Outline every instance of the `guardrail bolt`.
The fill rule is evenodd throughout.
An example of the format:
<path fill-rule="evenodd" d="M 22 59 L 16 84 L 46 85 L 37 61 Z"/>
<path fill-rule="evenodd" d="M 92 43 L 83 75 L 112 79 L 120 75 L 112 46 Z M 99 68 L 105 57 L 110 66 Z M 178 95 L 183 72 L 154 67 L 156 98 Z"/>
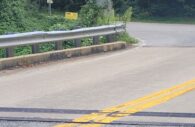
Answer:
<path fill-rule="evenodd" d="M 13 57 L 14 55 L 14 47 L 8 47 L 10 48 L 6 48 L 6 57 Z"/>
<path fill-rule="evenodd" d="M 35 44 L 33 45 L 32 46 L 32 52 L 33 54 L 41 52 L 40 51 L 39 44 Z"/>
<path fill-rule="evenodd" d="M 95 36 L 94 38 L 93 36 L 93 44 L 96 45 L 100 43 L 100 37 L 99 36 Z"/>

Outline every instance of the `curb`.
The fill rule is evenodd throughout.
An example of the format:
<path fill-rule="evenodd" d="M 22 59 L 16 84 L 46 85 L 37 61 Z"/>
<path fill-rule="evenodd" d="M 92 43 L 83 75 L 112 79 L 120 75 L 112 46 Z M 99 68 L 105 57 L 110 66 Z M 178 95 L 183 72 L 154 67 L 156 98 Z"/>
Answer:
<path fill-rule="evenodd" d="M 0 59 L 0 70 L 8 69 L 10 68 L 17 67 L 28 66 L 33 64 L 37 64 L 45 62 L 52 61 L 60 60 L 69 58 L 82 56 L 99 53 L 103 52 L 107 52 L 116 50 L 125 49 L 127 46 L 128 45 L 124 42 L 115 42 L 111 43 L 104 44 L 98 45 L 96 45 L 84 47 L 75 48 L 62 50 L 57 51 L 53 51 L 44 53 L 33 54 L 22 56 L 14 57 L 10 58 L 6 58 Z"/>

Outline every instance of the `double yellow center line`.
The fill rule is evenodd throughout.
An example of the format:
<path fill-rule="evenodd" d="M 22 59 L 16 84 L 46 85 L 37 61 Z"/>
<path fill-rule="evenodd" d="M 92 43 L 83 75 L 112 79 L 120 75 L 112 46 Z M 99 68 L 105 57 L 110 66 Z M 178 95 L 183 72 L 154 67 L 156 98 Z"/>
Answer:
<path fill-rule="evenodd" d="M 72 123 L 68 124 L 61 124 L 54 127 L 99 127 L 104 125 L 102 124 L 107 124 L 120 119 L 123 117 L 128 116 L 131 114 L 133 114 L 155 106 L 166 102 L 176 97 L 186 93 L 190 91 L 195 90 L 195 80 L 192 80 L 187 82 L 170 88 L 151 94 L 135 100 L 112 107 L 104 109 L 98 112 L 85 115 L 72 121 Z M 80 123 L 89 123 L 87 124 L 78 124 Z"/>

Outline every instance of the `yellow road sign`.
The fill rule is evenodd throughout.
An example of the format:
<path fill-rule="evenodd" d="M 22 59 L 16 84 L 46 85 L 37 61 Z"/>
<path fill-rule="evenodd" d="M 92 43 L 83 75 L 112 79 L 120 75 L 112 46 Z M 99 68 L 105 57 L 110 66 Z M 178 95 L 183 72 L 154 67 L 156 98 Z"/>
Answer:
<path fill-rule="evenodd" d="M 78 13 L 72 12 L 66 12 L 65 14 L 65 18 L 71 20 L 77 20 L 78 18 Z"/>

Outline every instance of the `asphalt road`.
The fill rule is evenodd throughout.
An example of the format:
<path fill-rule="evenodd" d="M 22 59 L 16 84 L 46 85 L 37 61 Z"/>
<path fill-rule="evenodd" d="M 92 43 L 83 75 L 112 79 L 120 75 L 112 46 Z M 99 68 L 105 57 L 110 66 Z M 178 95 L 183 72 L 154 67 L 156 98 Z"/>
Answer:
<path fill-rule="evenodd" d="M 181 24 L 168 24 L 150 23 L 131 23 L 127 26 L 128 28 L 128 32 L 132 35 L 137 37 L 142 40 L 142 45 L 155 47 L 168 47 L 166 46 L 173 47 L 188 47 L 195 46 L 195 38 L 194 34 L 195 30 L 195 25 Z"/>
<path fill-rule="evenodd" d="M 0 118 L 5 117 L 24 117 L 30 119 L 34 119 L 38 118 L 64 120 L 74 119 L 93 112 L 128 102 L 146 95 L 184 83 L 195 78 L 195 37 L 193 34 L 195 31 L 195 25 L 154 24 L 144 23 L 130 23 L 128 26 L 128 32 L 132 35 L 142 40 L 141 45 L 137 47 L 120 51 L 77 58 L 45 64 L 28 68 L 23 68 L 4 71 L 0 72 L 0 107 L 7 107 L 5 108 L 0 108 Z M 182 123 L 186 125 L 195 125 L 195 93 L 192 91 L 176 97 L 164 103 L 142 110 L 140 114 L 124 117 L 119 120 L 120 126 L 130 126 L 132 124 L 139 126 L 143 125 L 154 126 L 179 126 L 175 123 Z M 45 122 L 18 122 L 0 121 L 0 127 L 50 127 L 60 123 L 55 121 L 51 123 Z M 118 124 L 106 126 L 119 126 Z"/>

